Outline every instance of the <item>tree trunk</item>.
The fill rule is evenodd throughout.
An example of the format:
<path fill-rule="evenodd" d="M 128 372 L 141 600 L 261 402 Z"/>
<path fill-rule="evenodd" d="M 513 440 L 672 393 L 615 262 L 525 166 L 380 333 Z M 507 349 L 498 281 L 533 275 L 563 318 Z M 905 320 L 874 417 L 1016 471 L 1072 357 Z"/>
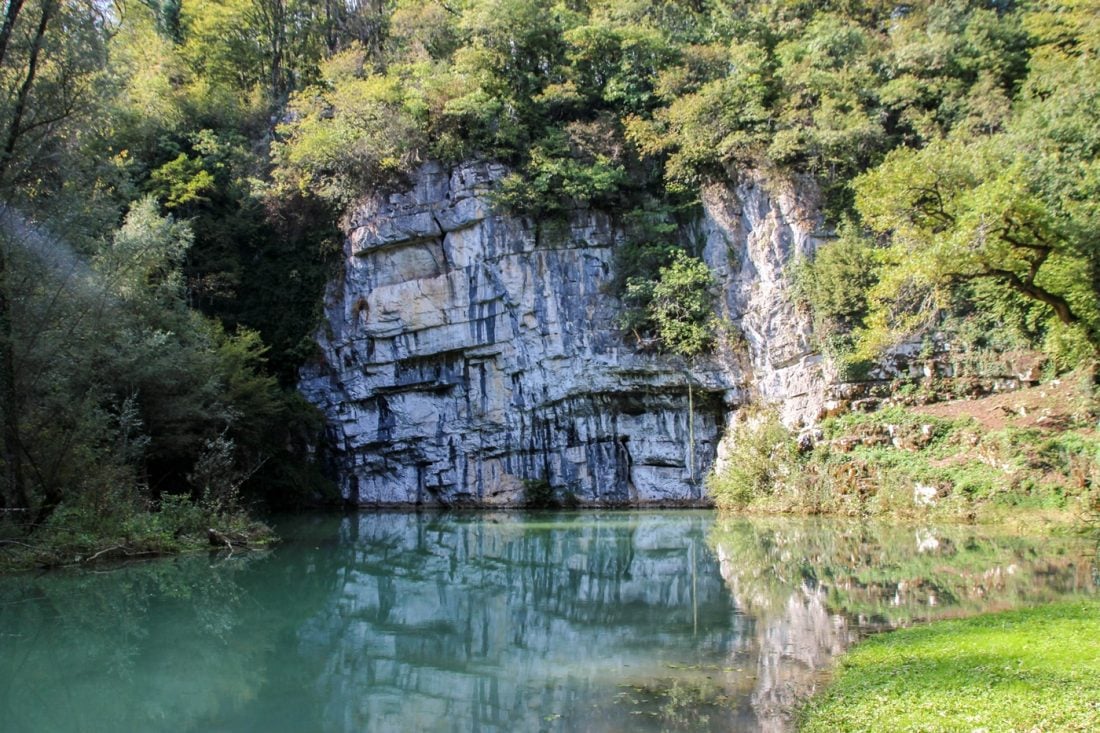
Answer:
<path fill-rule="evenodd" d="M 5 13 L 2 27 L 0 27 L 0 64 L 2 64 L 6 56 L 6 51 L 17 17 L 23 6 L 25 0 L 9 0 Z"/>
<path fill-rule="evenodd" d="M 18 93 L 6 134 L 3 150 L 0 156 L 0 176 L 7 172 L 12 160 L 17 142 L 22 132 L 22 122 L 28 101 L 37 73 L 38 63 L 48 25 L 57 7 L 57 0 L 45 0 L 39 22 L 30 49 L 25 76 Z"/>
<path fill-rule="evenodd" d="M 286 38 L 287 12 L 284 0 L 269 0 L 269 20 L 270 26 L 268 30 L 271 56 L 269 74 L 273 101 L 278 104 L 282 101 L 288 87 L 285 77 L 284 60 L 286 45 Z"/>
<path fill-rule="evenodd" d="M 21 457 L 21 445 L 19 433 L 19 409 L 15 379 L 11 305 L 8 295 L 7 251 L 0 241 L 0 408 L 2 419 L 4 476 L 7 502 L 18 508 L 29 508 L 29 500 L 23 475 Z M 7 236 L 7 232 L 0 234 L 0 239 Z M 0 218 L 5 213 L 0 209 Z M 6 224 L 0 220 L 0 226 Z"/>

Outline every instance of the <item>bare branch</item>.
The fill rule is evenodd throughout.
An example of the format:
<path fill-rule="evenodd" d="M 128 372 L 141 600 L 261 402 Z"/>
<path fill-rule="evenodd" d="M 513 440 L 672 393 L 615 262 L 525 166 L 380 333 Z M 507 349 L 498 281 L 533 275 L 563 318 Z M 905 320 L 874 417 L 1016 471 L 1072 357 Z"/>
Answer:
<path fill-rule="evenodd" d="M 1081 322 L 1081 318 L 1076 314 L 1068 301 L 1063 297 L 1034 284 L 1034 274 L 1029 273 L 1029 279 L 1025 279 L 1017 273 L 1010 270 L 989 267 L 979 272 L 953 275 L 952 279 L 959 281 L 967 281 L 985 278 L 999 279 L 1011 288 L 1022 294 L 1046 304 L 1051 307 L 1061 322 L 1067 325 L 1073 325 Z M 1038 271 L 1038 266 L 1033 266 L 1034 271 Z"/>
<path fill-rule="evenodd" d="M 86 559 L 82 562 L 89 563 L 95 560 L 106 553 L 116 550 L 120 550 L 124 548 L 124 545 L 116 545 L 104 549 L 97 552 L 91 556 Z"/>

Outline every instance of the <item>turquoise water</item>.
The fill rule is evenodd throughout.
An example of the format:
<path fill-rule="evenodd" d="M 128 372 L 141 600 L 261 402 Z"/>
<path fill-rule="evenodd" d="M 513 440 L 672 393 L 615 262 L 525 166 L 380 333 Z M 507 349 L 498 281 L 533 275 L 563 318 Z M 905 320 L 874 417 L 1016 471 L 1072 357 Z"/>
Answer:
<path fill-rule="evenodd" d="M 365 514 L 300 517 L 277 523 L 287 541 L 270 551 L 177 558 L 96 570 L 0 578 L 0 731 L 203 731 L 544 731 L 787 730 L 791 706 L 814 689 L 837 654 L 867 631 L 1096 591 L 1095 549 L 1071 538 L 1026 538 L 970 528 L 894 528 L 826 522 L 719 520 L 710 512 L 609 512 L 574 514 Z"/>

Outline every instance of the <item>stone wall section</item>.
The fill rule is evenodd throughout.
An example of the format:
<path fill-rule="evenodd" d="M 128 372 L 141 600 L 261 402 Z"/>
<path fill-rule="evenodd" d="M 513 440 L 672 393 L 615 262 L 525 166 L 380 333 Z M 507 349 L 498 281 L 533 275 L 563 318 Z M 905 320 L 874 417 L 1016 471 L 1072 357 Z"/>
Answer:
<path fill-rule="evenodd" d="M 790 425 L 813 422 L 824 400 L 823 361 L 810 347 L 808 319 L 789 301 L 790 262 L 816 248 L 822 223 L 814 187 L 807 182 L 773 184 L 760 174 L 703 191 L 703 218 L 689 234 L 721 284 L 720 315 L 730 323 L 717 356 L 692 363 L 639 351 L 625 341 L 616 324 L 620 306 L 611 289 L 618 233 L 607 215 L 580 208 L 559 225 L 494 213 L 488 194 L 506 168 L 480 162 L 450 169 L 428 162 L 403 192 L 368 196 L 347 216 L 343 274 L 327 290 L 324 325 L 318 335 L 321 358 L 304 369 L 299 389 L 327 416 L 332 456 L 345 499 L 355 504 L 514 505 L 522 501 L 525 480 L 544 480 L 583 504 L 636 506 L 705 503 L 702 478 L 715 460 L 726 424 L 749 398 L 777 402 Z"/>

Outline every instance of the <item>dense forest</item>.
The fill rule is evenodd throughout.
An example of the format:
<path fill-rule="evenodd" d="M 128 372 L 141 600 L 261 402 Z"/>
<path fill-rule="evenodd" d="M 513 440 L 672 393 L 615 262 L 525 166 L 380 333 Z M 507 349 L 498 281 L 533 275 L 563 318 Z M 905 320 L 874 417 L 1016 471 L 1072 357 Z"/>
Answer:
<path fill-rule="evenodd" d="M 581 205 L 610 212 L 623 229 L 617 293 L 629 306 L 623 332 L 688 356 L 707 350 L 712 335 L 706 266 L 679 249 L 675 232 L 706 186 L 747 169 L 813 176 L 825 194 L 831 241 L 797 271 L 799 297 L 813 315 L 823 349 L 853 374 L 896 340 L 936 328 L 998 349 L 1039 348 L 1055 372 L 1094 358 L 1100 345 L 1100 162 L 1100 11 L 1094 1 L 916 0 L 912 2 L 773 0 L 395 0 L 6 0 L 0 34 L 0 406 L 3 416 L 1 507 L 7 520 L 62 533 L 74 545 L 108 529 L 161 546 L 218 521 L 232 525 L 250 502 L 290 504 L 323 495 L 325 482 L 307 457 L 321 430 L 316 412 L 293 392 L 297 369 L 311 355 L 324 283 L 336 267 L 341 213 L 364 192 L 398 185 L 423 161 L 497 160 L 511 170 L 493 196 L 499 208 L 544 221 Z"/>

